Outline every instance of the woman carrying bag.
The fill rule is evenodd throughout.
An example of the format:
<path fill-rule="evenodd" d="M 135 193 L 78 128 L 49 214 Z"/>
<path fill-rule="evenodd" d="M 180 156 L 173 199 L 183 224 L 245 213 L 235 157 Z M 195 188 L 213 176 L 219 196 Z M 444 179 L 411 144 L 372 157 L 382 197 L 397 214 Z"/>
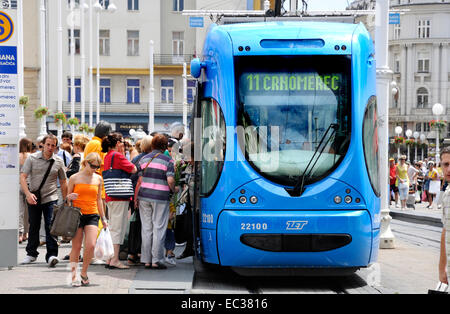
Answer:
<path fill-rule="evenodd" d="M 68 194 L 67 199 L 73 202 L 73 206 L 81 209 L 81 215 L 79 227 L 72 241 L 72 249 L 70 255 L 70 259 L 72 274 L 72 286 L 89 285 L 89 280 L 87 274 L 88 267 L 94 255 L 94 251 L 97 239 L 99 218 L 101 218 L 103 227 L 107 229 L 108 225 L 105 215 L 101 195 L 103 181 L 102 183 L 102 177 L 94 172 L 99 169 L 102 162 L 100 156 L 96 153 L 90 153 L 82 162 L 82 170 L 70 177 L 68 187 Z M 81 282 L 78 281 L 76 272 L 83 240 L 83 233 L 85 237 L 83 263 L 81 274 Z"/>
<path fill-rule="evenodd" d="M 123 136 L 119 133 L 113 133 L 105 138 L 102 143 L 102 152 L 107 153 L 104 159 L 104 167 L 103 176 L 106 194 L 106 202 L 108 210 L 109 222 L 109 227 L 114 247 L 114 257 L 107 263 L 106 267 L 110 269 L 128 269 L 129 266 L 122 264 L 119 259 L 120 246 L 123 244 L 127 228 L 129 203 L 132 199 L 133 191 L 132 183 L 130 179 L 131 174 L 136 173 L 137 169 L 135 165 L 130 162 L 125 156 Z M 122 181 L 129 181 L 129 187 L 124 187 L 114 184 L 110 185 L 110 182 L 114 182 L 116 175 L 120 176 Z M 127 191 L 121 194 L 124 189 L 129 191 L 130 194 L 127 197 Z"/>

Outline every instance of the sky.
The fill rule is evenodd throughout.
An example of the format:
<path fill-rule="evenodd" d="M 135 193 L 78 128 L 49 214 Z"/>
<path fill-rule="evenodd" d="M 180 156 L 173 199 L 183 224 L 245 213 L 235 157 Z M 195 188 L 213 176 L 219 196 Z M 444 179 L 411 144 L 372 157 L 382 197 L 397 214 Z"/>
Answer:
<path fill-rule="evenodd" d="M 350 3 L 354 0 L 307 0 L 308 6 L 308 10 L 315 11 L 339 10 L 343 10 L 347 7 L 348 3 Z"/>

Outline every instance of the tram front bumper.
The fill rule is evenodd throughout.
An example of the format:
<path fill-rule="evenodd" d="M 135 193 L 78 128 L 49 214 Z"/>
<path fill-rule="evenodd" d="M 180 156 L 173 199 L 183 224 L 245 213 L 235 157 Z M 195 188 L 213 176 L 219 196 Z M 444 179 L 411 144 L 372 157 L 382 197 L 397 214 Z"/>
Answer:
<path fill-rule="evenodd" d="M 223 210 L 219 217 L 217 228 L 217 251 L 219 256 L 220 264 L 224 266 L 249 267 L 363 267 L 368 265 L 372 248 L 372 225 L 369 213 L 365 210 L 327 211 L 241 211 Z"/>

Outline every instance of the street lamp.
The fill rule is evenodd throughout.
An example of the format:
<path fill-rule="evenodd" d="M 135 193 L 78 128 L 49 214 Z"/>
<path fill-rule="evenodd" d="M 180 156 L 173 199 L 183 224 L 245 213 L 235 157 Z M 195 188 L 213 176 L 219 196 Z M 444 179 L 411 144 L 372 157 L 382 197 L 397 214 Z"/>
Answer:
<path fill-rule="evenodd" d="M 397 95 L 398 91 L 398 89 L 396 81 L 392 81 L 391 84 L 391 92 L 392 96 L 396 97 L 395 96 Z"/>
<path fill-rule="evenodd" d="M 436 167 L 437 167 L 440 161 L 440 152 L 439 145 L 440 129 L 438 125 L 436 128 L 436 157 L 435 155 L 436 163 Z M 436 120 L 439 120 L 439 116 L 442 114 L 443 114 L 444 109 L 442 105 L 439 103 L 437 103 L 433 105 L 432 110 L 433 114 L 436 116 Z"/>
<path fill-rule="evenodd" d="M 419 132 L 415 131 L 413 134 L 413 135 L 415 139 L 415 155 L 414 162 L 417 162 L 417 149 L 418 139 L 420 135 Z"/>
<path fill-rule="evenodd" d="M 40 97 L 41 105 L 39 106 L 43 107 L 48 106 L 47 101 L 47 78 L 46 55 L 46 1 L 42 0 L 40 2 L 40 39 L 41 45 L 40 43 L 41 63 L 41 71 L 40 75 L 41 81 L 41 93 Z M 46 118 L 45 115 L 41 118 L 40 125 L 40 129 L 39 136 L 43 136 L 47 135 Z"/>
<path fill-rule="evenodd" d="M 412 135 L 412 132 L 409 128 L 405 133 L 408 139 L 409 140 Z M 411 145 L 407 144 L 407 153 L 408 155 L 407 160 L 410 161 L 410 146 Z"/>
<path fill-rule="evenodd" d="M 97 22 L 96 33 L 96 45 L 95 45 L 97 49 L 96 51 L 97 59 L 97 71 L 96 75 L 97 87 L 96 114 L 96 124 L 98 124 L 100 120 L 100 50 L 99 45 L 100 37 L 99 39 L 100 23 L 100 14 L 103 10 L 103 7 L 99 0 L 93 6 L 94 9 L 96 13 Z M 117 7 L 112 3 L 111 2 L 106 10 L 106 11 L 110 13 L 114 13 L 117 9 Z"/>
<path fill-rule="evenodd" d="M 426 138 L 425 134 L 421 133 L 423 134 L 420 134 L 420 138 L 421 144 L 423 144 L 425 143 Z M 421 153 L 422 157 L 421 160 L 424 160 L 424 152 L 423 145 L 422 146 L 422 153 L 421 151 L 422 155 Z"/>
<path fill-rule="evenodd" d="M 397 135 L 399 137 L 403 130 L 400 126 L 398 126 L 395 128 L 395 132 Z M 397 161 L 400 157 L 400 146 L 399 144 L 397 151 Z"/>

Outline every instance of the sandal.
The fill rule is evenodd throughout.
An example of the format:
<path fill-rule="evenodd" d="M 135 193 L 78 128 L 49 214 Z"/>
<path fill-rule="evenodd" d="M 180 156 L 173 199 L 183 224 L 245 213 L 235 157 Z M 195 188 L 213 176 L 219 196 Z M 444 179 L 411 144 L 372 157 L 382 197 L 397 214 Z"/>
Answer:
<path fill-rule="evenodd" d="M 81 282 L 80 281 L 77 277 L 75 273 L 75 276 L 72 275 L 72 284 L 71 282 L 72 287 L 79 287 L 81 286 Z"/>
<path fill-rule="evenodd" d="M 89 279 L 87 276 L 85 278 L 84 276 L 80 274 L 81 280 L 81 285 L 84 286 L 88 286 L 90 284 Z"/>
<path fill-rule="evenodd" d="M 119 262 L 117 265 L 111 265 L 110 263 L 109 268 L 110 269 L 129 269 L 129 266 L 123 264 Z"/>
<path fill-rule="evenodd" d="M 166 268 L 168 267 L 163 264 L 159 262 L 156 263 L 151 265 L 152 269 L 168 269 Z"/>
<path fill-rule="evenodd" d="M 128 257 L 127 260 L 128 265 L 130 266 L 134 266 L 138 265 L 138 261 L 134 258 Z"/>
<path fill-rule="evenodd" d="M 71 287 L 80 287 L 81 286 L 81 282 L 78 280 L 74 280 L 76 281 L 72 281 L 71 285 L 73 286 Z"/>

